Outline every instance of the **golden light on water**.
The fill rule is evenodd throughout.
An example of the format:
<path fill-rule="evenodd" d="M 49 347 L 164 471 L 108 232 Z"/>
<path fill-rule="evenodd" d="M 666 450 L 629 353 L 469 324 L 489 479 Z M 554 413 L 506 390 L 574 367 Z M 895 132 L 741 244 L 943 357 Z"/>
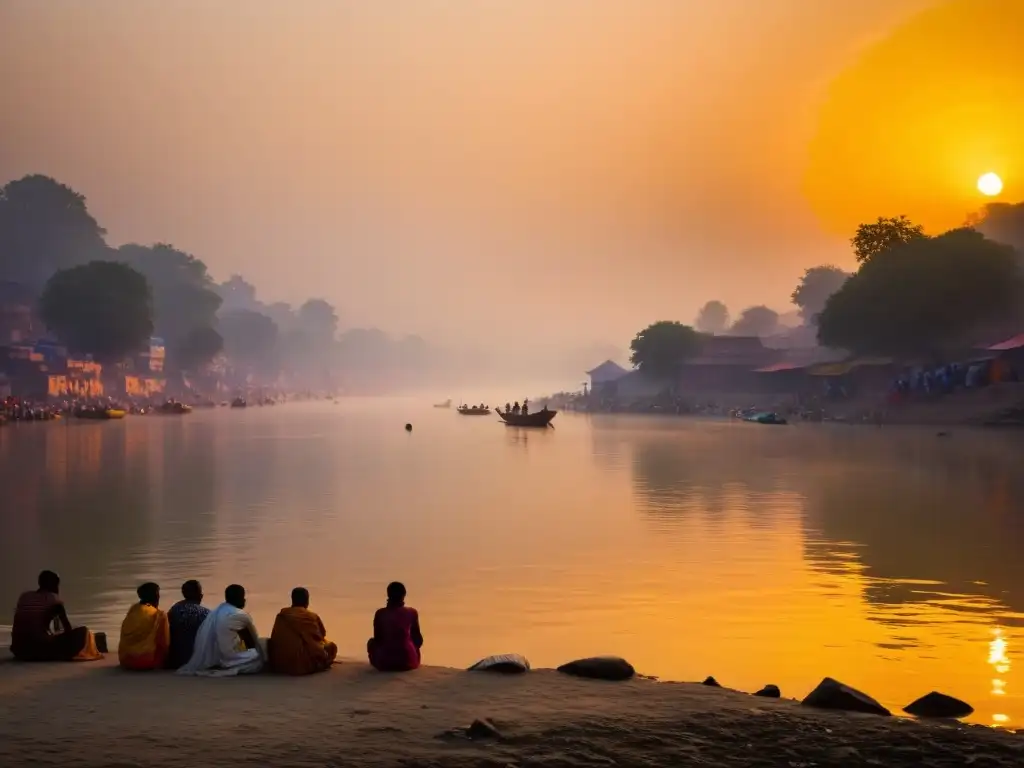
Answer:
<path fill-rule="evenodd" d="M 1007 652 L 1007 642 L 1001 628 L 994 628 L 993 637 L 989 644 L 989 651 L 988 662 L 994 669 L 997 675 L 992 681 L 991 694 L 997 696 L 1004 696 L 1006 684 L 1002 678 L 1009 670 L 1011 665 Z M 1006 714 L 997 713 L 992 715 L 992 720 L 994 724 L 1002 726 L 1009 722 L 1009 718 Z"/>
<path fill-rule="evenodd" d="M 977 185 L 978 190 L 983 194 L 987 196 L 997 196 L 1003 191 L 1003 182 L 999 175 L 993 172 L 984 173 L 978 180 Z"/>

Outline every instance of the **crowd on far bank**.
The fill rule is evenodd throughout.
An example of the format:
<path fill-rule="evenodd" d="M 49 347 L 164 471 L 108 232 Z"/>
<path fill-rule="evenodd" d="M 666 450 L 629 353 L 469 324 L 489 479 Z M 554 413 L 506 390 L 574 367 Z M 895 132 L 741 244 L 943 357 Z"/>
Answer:
<path fill-rule="evenodd" d="M 199 581 L 189 579 L 181 587 L 182 599 L 165 611 L 160 608 L 160 586 L 150 581 L 137 587 L 138 601 L 129 607 L 121 627 L 118 648 L 119 666 L 131 671 L 177 670 L 177 674 L 218 677 L 270 671 L 290 675 L 307 675 L 329 669 L 337 655 L 337 645 L 328 639 L 324 623 L 310 607 L 310 591 L 299 586 L 292 590 L 290 605 L 279 611 L 269 638 L 261 638 L 246 607 L 245 587 L 235 584 L 226 587 L 223 602 L 212 610 L 203 605 L 204 595 Z M 17 660 L 32 662 L 98 661 L 106 651 L 105 637 L 83 626 L 73 627 L 60 594 L 60 578 L 54 571 L 43 571 L 38 578 L 38 589 L 23 593 L 17 603 L 12 628 L 11 652 Z M 405 605 L 406 587 L 394 581 L 386 588 L 387 602 L 373 616 L 373 634 L 367 642 L 368 660 L 376 670 L 388 672 L 412 671 L 420 666 L 423 641 L 417 610 Z"/>

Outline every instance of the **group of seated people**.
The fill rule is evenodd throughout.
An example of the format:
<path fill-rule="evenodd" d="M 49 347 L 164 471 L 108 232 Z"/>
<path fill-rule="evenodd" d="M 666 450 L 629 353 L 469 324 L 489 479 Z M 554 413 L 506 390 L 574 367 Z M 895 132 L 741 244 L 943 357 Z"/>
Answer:
<path fill-rule="evenodd" d="M 191 580 L 182 584 L 182 599 L 165 612 L 160 607 L 160 586 L 148 581 L 137 588 L 138 602 L 130 607 L 122 623 L 118 651 L 120 667 L 135 671 L 172 669 L 183 675 L 224 676 L 270 671 L 292 675 L 305 675 L 329 669 L 337 655 L 337 645 L 329 640 L 321 618 L 309 609 L 310 593 L 300 586 L 292 590 L 291 605 L 278 612 L 269 640 L 261 640 L 246 606 L 245 589 L 236 583 L 226 588 L 224 602 L 211 611 L 202 605 L 203 593 L 199 581 Z M 59 594 L 60 578 L 50 570 L 39 574 L 39 589 L 24 593 L 18 600 L 13 623 L 11 653 L 23 661 L 85 661 L 103 658 L 93 634 L 85 627 L 73 628 Z M 393 582 L 387 586 L 387 605 L 375 611 L 372 636 L 367 643 L 367 654 L 372 667 L 387 672 L 409 671 L 420 667 L 423 639 L 416 610 L 405 605 L 406 589 L 400 582 Z"/>

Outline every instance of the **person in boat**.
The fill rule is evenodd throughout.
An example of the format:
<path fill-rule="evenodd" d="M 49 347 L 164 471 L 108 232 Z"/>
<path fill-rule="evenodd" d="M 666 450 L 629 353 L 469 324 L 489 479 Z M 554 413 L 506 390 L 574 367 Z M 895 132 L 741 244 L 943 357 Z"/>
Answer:
<path fill-rule="evenodd" d="M 518 401 L 516 401 L 513 406 L 512 410 L 512 414 L 515 415 L 519 415 L 520 411 L 520 406 Z"/>
<path fill-rule="evenodd" d="M 164 668 L 170 645 L 170 633 L 167 614 L 159 609 L 160 589 L 156 583 L 146 582 L 136 589 L 139 601 L 131 606 L 122 622 L 118 650 L 119 663 L 122 668 L 137 671 L 146 671 Z"/>
<path fill-rule="evenodd" d="M 405 605 L 406 589 L 401 582 L 391 582 L 387 588 L 387 603 L 385 607 L 377 610 L 373 619 L 374 634 L 367 644 L 367 650 L 370 663 L 376 670 L 388 672 L 410 671 L 420 667 L 423 639 L 416 610 Z"/>
<path fill-rule="evenodd" d="M 511 412 L 511 408 L 510 403 L 506 402 L 504 409 L 505 414 L 509 414 Z"/>
<path fill-rule="evenodd" d="M 310 598 L 308 590 L 298 587 L 292 590 L 290 607 L 281 609 L 275 620 L 268 646 L 269 665 L 274 672 L 298 676 L 329 670 L 337 654 L 337 645 L 327 640 L 326 631 L 320 617 L 309 609 Z"/>
<path fill-rule="evenodd" d="M 529 414 L 528 407 L 529 401 L 526 399 L 524 399 L 521 411 L 521 414 L 525 416 Z"/>
<path fill-rule="evenodd" d="M 188 580 L 180 587 L 183 598 L 168 609 L 168 620 L 170 635 L 170 646 L 166 665 L 170 669 L 178 669 L 190 660 L 193 653 L 197 632 L 211 611 L 202 605 L 203 593 L 201 583 L 196 580 Z"/>
<path fill-rule="evenodd" d="M 98 650 L 93 633 L 86 627 L 72 627 L 63 602 L 59 596 L 60 578 L 54 571 L 44 570 L 38 575 L 38 590 L 23 593 L 18 599 L 12 625 L 12 640 L 10 649 L 15 658 L 24 661 L 90 661 L 104 658 Z"/>
<path fill-rule="evenodd" d="M 259 644 L 259 637 L 251 617 L 244 609 L 246 603 L 244 587 L 233 583 L 225 589 L 225 601 L 208 615 L 197 632 L 193 653 L 189 661 L 177 670 L 178 675 L 196 675 L 216 677 L 258 673 L 265 665 L 264 652 Z"/>

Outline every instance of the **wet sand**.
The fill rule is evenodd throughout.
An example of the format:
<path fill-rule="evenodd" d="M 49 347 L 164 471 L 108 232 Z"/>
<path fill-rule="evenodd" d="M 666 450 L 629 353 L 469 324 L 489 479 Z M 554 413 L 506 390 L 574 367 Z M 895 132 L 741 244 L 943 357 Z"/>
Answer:
<path fill-rule="evenodd" d="M 773 700 L 687 683 L 660 683 L 642 679 L 618 683 L 574 679 L 547 669 L 509 677 L 432 667 L 401 675 L 379 674 L 360 663 L 346 662 L 319 676 L 297 679 L 268 675 L 229 679 L 180 678 L 168 673 L 134 674 L 119 670 L 112 655 L 101 663 L 32 665 L 0 660 L 0 766 L 73 766 L 373 766 L 543 766 L 547 768 L 587 766 L 844 766 L 964 766 L 997 768 L 1024 765 L 1024 737 L 983 727 L 918 723 L 905 719 L 817 712 L 786 700 Z M 501 736 L 470 741 L 460 729 L 479 717 L 492 719 Z"/>

